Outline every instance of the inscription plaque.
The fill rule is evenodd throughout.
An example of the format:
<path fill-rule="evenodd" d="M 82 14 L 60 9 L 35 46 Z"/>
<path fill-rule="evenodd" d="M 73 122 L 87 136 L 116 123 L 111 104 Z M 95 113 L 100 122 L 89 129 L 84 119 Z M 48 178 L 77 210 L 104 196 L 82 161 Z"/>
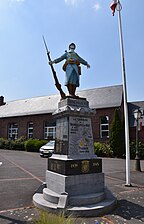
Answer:
<path fill-rule="evenodd" d="M 73 152 L 77 150 L 78 154 L 81 153 L 90 153 L 90 149 L 91 151 L 93 148 L 93 139 L 91 123 L 91 119 L 86 117 L 74 117 L 70 116 L 69 119 L 69 143 L 70 151 Z"/>
<path fill-rule="evenodd" d="M 48 170 L 54 172 L 65 175 L 77 175 L 82 174 L 97 173 L 101 173 L 102 171 L 102 160 L 100 159 L 96 159 L 78 160 L 69 160 L 63 161 L 65 160 L 60 160 L 56 159 L 48 158 Z"/>
<path fill-rule="evenodd" d="M 62 117 L 64 118 L 57 119 L 56 126 L 56 142 L 55 153 L 58 154 L 68 154 L 68 118 L 66 117 Z"/>

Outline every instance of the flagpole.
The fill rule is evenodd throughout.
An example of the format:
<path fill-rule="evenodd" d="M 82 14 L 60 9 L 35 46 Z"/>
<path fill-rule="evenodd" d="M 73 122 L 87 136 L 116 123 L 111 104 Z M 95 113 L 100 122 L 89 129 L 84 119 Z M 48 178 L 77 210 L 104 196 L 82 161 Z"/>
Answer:
<path fill-rule="evenodd" d="M 126 182 L 125 186 L 131 186 L 130 179 L 130 155 L 129 138 L 129 129 L 128 114 L 127 97 L 126 79 L 125 63 L 124 52 L 123 40 L 122 29 L 121 15 L 121 11 L 122 7 L 120 3 L 120 0 L 118 0 L 116 8 L 118 12 L 118 18 L 119 30 L 120 44 L 121 56 L 122 72 L 123 88 L 124 106 L 125 128 L 125 136 L 126 154 Z"/>

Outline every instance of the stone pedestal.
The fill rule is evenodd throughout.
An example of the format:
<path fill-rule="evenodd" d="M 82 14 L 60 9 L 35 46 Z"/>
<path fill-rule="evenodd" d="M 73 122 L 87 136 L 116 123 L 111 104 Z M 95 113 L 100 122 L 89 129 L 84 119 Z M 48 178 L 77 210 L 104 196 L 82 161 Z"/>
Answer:
<path fill-rule="evenodd" d="M 97 157 L 94 153 L 93 139 L 91 121 L 91 117 L 95 115 L 96 111 L 89 108 L 89 102 L 84 98 L 73 99 L 68 97 L 59 102 L 57 111 L 55 111 L 53 115 L 56 119 L 56 134 L 55 153 L 48 160 L 48 167 L 46 173 L 46 180 L 47 188 L 44 187 L 43 194 L 35 194 L 33 198 L 34 203 L 37 207 L 52 211 L 60 211 L 64 209 L 65 213 L 80 216 L 90 216 L 102 214 L 111 210 L 115 204 L 116 200 L 111 194 L 106 191 L 104 183 L 104 175 L 102 172 L 102 159 Z"/>

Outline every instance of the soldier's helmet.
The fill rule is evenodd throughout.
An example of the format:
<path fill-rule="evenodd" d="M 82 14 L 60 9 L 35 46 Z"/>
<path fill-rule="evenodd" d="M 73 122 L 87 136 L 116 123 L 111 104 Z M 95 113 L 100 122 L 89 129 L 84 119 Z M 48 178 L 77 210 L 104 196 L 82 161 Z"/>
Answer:
<path fill-rule="evenodd" d="M 75 51 L 76 45 L 73 43 L 72 42 L 69 46 L 69 50 L 72 49 L 74 49 Z"/>

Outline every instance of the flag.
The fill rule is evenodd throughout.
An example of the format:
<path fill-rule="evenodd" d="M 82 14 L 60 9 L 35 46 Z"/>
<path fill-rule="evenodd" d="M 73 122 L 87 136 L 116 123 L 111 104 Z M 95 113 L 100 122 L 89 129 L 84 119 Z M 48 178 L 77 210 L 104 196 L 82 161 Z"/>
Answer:
<path fill-rule="evenodd" d="M 113 0 L 111 4 L 110 3 L 110 7 L 112 11 L 112 15 L 114 16 L 115 11 L 117 4 L 117 0 Z"/>

